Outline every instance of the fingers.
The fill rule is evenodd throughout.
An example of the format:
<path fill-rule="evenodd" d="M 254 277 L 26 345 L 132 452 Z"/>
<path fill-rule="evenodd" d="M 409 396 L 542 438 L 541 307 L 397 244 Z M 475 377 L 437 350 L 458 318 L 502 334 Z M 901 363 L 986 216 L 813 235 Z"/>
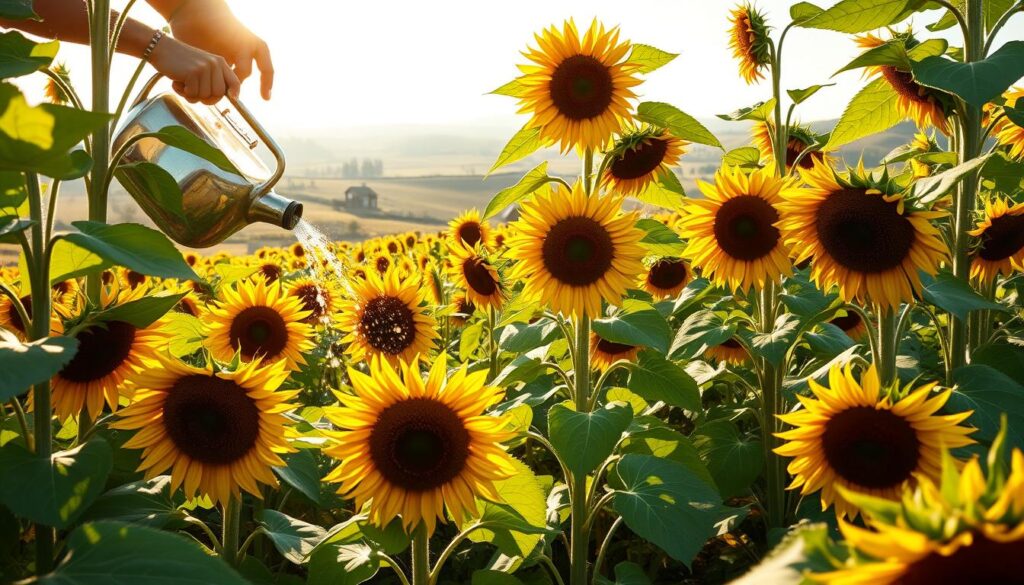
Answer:
<path fill-rule="evenodd" d="M 231 98 L 236 99 L 239 97 L 240 87 L 241 81 L 235 73 L 230 69 L 226 69 L 224 73 L 224 79 L 226 87 L 226 92 Z"/>
<path fill-rule="evenodd" d="M 252 67 L 253 55 L 251 51 L 243 51 L 236 56 L 234 64 L 234 72 L 240 82 L 244 82 L 252 73 Z"/>
<path fill-rule="evenodd" d="M 255 56 L 256 63 L 261 73 L 261 94 L 264 100 L 270 100 L 271 94 L 274 78 L 274 70 L 270 52 L 268 45 L 261 40 L 258 45 Z"/>
<path fill-rule="evenodd" d="M 198 86 L 198 91 L 197 100 L 205 103 L 209 101 L 211 97 L 212 78 L 216 72 L 214 71 L 212 67 L 206 66 L 198 74 L 199 81 Z"/>

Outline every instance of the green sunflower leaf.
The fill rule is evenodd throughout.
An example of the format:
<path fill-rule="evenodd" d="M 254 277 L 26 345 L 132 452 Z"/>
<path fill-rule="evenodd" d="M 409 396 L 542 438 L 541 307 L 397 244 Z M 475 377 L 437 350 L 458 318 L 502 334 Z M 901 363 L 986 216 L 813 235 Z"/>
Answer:
<path fill-rule="evenodd" d="M 639 64 L 639 72 L 644 73 L 649 73 L 658 69 L 669 63 L 679 55 L 663 51 L 654 47 L 642 44 L 633 44 L 631 53 L 627 59 L 628 62 Z"/>
<path fill-rule="evenodd" d="M 1024 41 L 1015 40 L 1008 42 L 983 60 L 969 63 L 963 63 L 940 56 L 932 56 L 913 63 L 912 68 L 915 81 L 922 85 L 957 95 L 969 104 L 979 108 L 998 97 L 1024 75 Z"/>
<path fill-rule="evenodd" d="M 1024 394 L 1024 385 L 1000 371 L 987 365 L 973 364 L 956 369 L 953 374 L 955 386 L 948 402 L 944 408 L 945 413 L 963 412 L 967 410 L 974 411 L 966 423 L 979 429 L 971 436 L 976 440 L 988 442 L 993 440 L 1000 431 L 1001 425 L 1000 419 L 1005 413 L 1009 423 L 1007 439 L 1013 447 L 1024 448 L 1024 401 L 1019 400 Z"/>
<path fill-rule="evenodd" d="M 520 78 L 516 78 L 488 93 L 495 95 L 501 95 L 518 98 L 523 96 L 529 91 L 529 86 L 522 83 Z"/>
<path fill-rule="evenodd" d="M 630 376 L 626 388 L 649 401 L 661 401 L 673 406 L 684 408 L 692 412 L 701 412 L 701 407 L 699 390 L 695 380 L 682 368 L 664 357 L 662 353 L 652 350 L 640 351 L 637 363 L 630 368 Z"/>
<path fill-rule="evenodd" d="M 78 221 L 71 224 L 80 231 L 64 235 L 64 240 L 93 253 L 107 261 L 147 275 L 188 280 L 199 280 L 198 276 L 185 262 L 180 252 L 162 233 L 139 224 L 127 223 L 112 225 L 89 221 Z"/>
<path fill-rule="evenodd" d="M 637 109 L 637 120 L 667 129 L 676 137 L 692 142 L 722 148 L 721 143 L 704 125 L 688 114 L 669 104 L 657 102 L 642 102 Z"/>
<path fill-rule="evenodd" d="M 764 121 L 769 120 L 776 103 L 775 97 L 763 102 L 759 102 L 751 106 L 740 109 L 728 114 L 718 114 L 717 117 L 727 121 L 739 121 L 743 120 Z"/>
<path fill-rule="evenodd" d="M 0 78 L 4 79 L 26 75 L 49 67 L 57 53 L 60 44 L 58 40 L 44 43 L 35 43 L 16 31 L 10 31 L 0 34 Z"/>
<path fill-rule="evenodd" d="M 349 544 L 330 544 L 316 549 L 310 557 L 308 585 L 357 585 L 373 578 L 380 569 L 380 555 L 374 548 L 364 543 L 351 543 Z"/>
<path fill-rule="evenodd" d="M 77 351 L 78 341 L 70 337 L 49 337 L 29 342 L 22 342 L 12 333 L 0 327 L 0 402 L 4 402 L 27 391 L 32 385 L 46 381 L 59 372 L 73 357 Z"/>
<path fill-rule="evenodd" d="M 491 502 L 478 498 L 477 503 L 479 514 L 478 518 L 470 519 L 461 528 L 466 529 L 469 525 L 478 521 L 488 523 L 488 528 L 476 530 L 470 533 L 469 539 L 475 542 L 491 542 L 507 556 L 527 557 L 550 531 L 547 526 L 547 502 L 539 481 L 530 468 L 517 460 L 512 460 L 517 472 L 510 477 L 495 482 L 495 489 L 501 498 L 501 502 Z"/>
<path fill-rule="evenodd" d="M 647 233 L 639 243 L 650 252 L 657 255 L 677 257 L 682 256 L 685 249 L 685 244 L 677 233 L 660 221 L 644 217 L 636 222 L 636 227 Z"/>
<path fill-rule="evenodd" d="M 833 83 L 828 84 L 818 84 L 805 88 L 801 89 L 787 90 L 787 93 L 795 104 L 800 104 L 815 94 L 820 90 L 826 87 L 830 87 L 836 85 Z"/>
<path fill-rule="evenodd" d="M 722 160 L 722 164 L 728 166 L 739 166 L 745 168 L 756 168 L 760 165 L 761 154 L 758 148 L 750 146 L 745 146 L 727 152 Z"/>
<path fill-rule="evenodd" d="M 33 0 L 0 0 L 0 18 L 12 20 L 40 20 L 38 16 L 33 9 Z"/>
<path fill-rule="evenodd" d="M 991 310 L 1003 312 L 1008 310 L 1004 306 L 989 300 L 975 291 L 968 283 L 955 277 L 948 271 L 944 270 L 934 277 L 922 272 L 920 274 L 923 286 L 922 291 L 922 296 L 926 301 L 955 315 L 961 320 L 966 319 L 970 312 L 978 310 Z"/>
<path fill-rule="evenodd" d="M 635 195 L 636 199 L 644 203 L 672 210 L 679 210 L 685 202 L 685 194 L 683 186 L 674 172 L 668 171 L 659 174 L 656 180 L 652 181 L 639 193 Z"/>
<path fill-rule="evenodd" d="M 511 138 L 502 151 L 489 171 L 488 175 L 502 167 L 525 158 L 543 146 L 544 142 L 540 135 L 541 130 L 540 127 L 529 127 L 525 126 Z"/>
<path fill-rule="evenodd" d="M 715 420 L 700 425 L 693 435 L 693 444 L 701 456 L 721 494 L 725 498 L 741 495 L 747 492 L 754 481 L 760 476 L 764 462 L 761 440 L 744 438 L 734 423 L 728 420 Z"/>
<path fill-rule="evenodd" d="M 304 564 L 316 545 L 326 537 L 326 529 L 286 515 L 275 510 L 266 509 L 262 511 L 257 519 L 268 537 L 282 556 L 289 561 L 298 565 Z"/>
<path fill-rule="evenodd" d="M 612 403 L 592 412 L 579 412 L 564 404 L 553 405 L 548 411 L 548 426 L 550 439 L 560 459 L 572 473 L 583 475 L 591 473 L 610 455 L 628 427 L 632 417 L 632 410 L 628 405 L 620 403 Z"/>
<path fill-rule="evenodd" d="M 842 0 L 831 7 L 805 19 L 801 19 L 797 24 L 802 27 L 826 29 L 847 33 L 860 33 L 870 31 L 896 23 L 904 16 L 908 7 L 920 0 Z"/>
<path fill-rule="evenodd" d="M 910 198 L 923 204 L 932 203 L 946 194 L 951 190 L 967 175 L 984 166 L 992 155 L 991 153 L 973 159 L 937 174 L 919 179 L 913 185 Z"/>
<path fill-rule="evenodd" d="M 555 180 L 547 174 L 548 162 L 545 161 L 527 173 L 514 185 L 499 191 L 488 204 L 481 219 L 489 219 L 511 205 L 519 203 L 541 188 L 546 184 Z"/>
<path fill-rule="evenodd" d="M 823 150 L 834 150 L 846 144 L 888 129 L 899 123 L 903 118 L 897 107 L 897 94 L 884 79 L 876 79 L 854 96 L 843 113 Z"/>
<path fill-rule="evenodd" d="M 667 321 L 653 306 L 648 303 L 634 299 L 626 299 L 619 310 L 611 317 L 594 320 L 592 324 L 593 331 L 602 338 L 611 342 L 655 349 L 662 353 L 667 352 L 671 341 L 672 333 Z"/>
<path fill-rule="evenodd" d="M 790 7 L 790 16 L 793 22 L 798 23 L 808 20 L 825 11 L 818 6 L 810 2 L 799 2 Z"/>
<path fill-rule="evenodd" d="M 178 294 L 158 294 L 147 296 L 122 304 L 92 315 L 92 320 L 100 322 L 123 321 L 141 329 L 147 327 L 162 317 L 175 307 L 178 303 L 187 293 Z"/>

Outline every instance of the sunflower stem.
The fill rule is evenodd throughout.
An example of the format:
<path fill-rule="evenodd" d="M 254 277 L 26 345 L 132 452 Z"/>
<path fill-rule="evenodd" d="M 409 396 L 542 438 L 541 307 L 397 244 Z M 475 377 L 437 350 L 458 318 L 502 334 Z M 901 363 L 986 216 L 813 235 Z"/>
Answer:
<path fill-rule="evenodd" d="M 29 337 L 33 340 L 43 339 L 49 336 L 50 328 L 51 300 L 49 278 L 49 261 L 42 205 L 42 197 L 38 176 L 34 173 L 25 173 L 32 227 L 32 267 L 30 271 L 32 304 L 31 311 L 32 326 Z M 33 392 L 35 446 L 37 457 L 52 462 L 51 393 L 49 380 L 34 385 Z M 36 523 L 35 527 L 36 543 L 36 575 L 47 574 L 53 567 L 55 532 L 54 528 Z"/>
<path fill-rule="evenodd" d="M 426 524 L 421 521 L 417 526 L 414 532 L 411 545 L 412 577 L 412 585 L 429 585 L 430 581 L 429 540 L 426 529 Z"/>
<path fill-rule="evenodd" d="M 91 18 L 89 23 L 92 73 L 92 111 L 98 113 L 107 113 L 109 108 L 109 81 L 110 64 L 108 53 L 110 42 L 110 0 L 92 0 Z M 107 222 L 107 182 L 106 177 L 110 151 L 110 127 L 106 124 L 92 134 L 92 154 L 93 164 L 89 178 L 88 209 L 88 217 L 89 221 Z M 100 305 L 101 285 L 102 281 L 100 275 L 90 275 L 86 282 L 86 293 L 91 302 L 96 306 Z"/>
<path fill-rule="evenodd" d="M 591 180 L 591 176 L 593 172 L 594 154 L 592 147 L 585 150 L 583 161 L 583 173 L 582 178 L 585 192 L 588 196 L 592 194 L 593 190 Z"/>
<path fill-rule="evenodd" d="M 232 567 L 238 567 L 239 536 L 241 519 L 241 501 L 239 497 L 235 496 L 231 496 L 227 502 L 223 505 L 223 516 L 221 546 L 221 558 Z"/>
<path fill-rule="evenodd" d="M 495 308 L 491 305 L 488 309 L 488 329 L 489 369 L 488 381 L 494 380 L 498 373 L 498 344 L 495 338 L 496 318 Z"/>
<path fill-rule="evenodd" d="M 588 574 L 589 533 L 588 518 L 589 514 L 588 501 L 587 478 L 586 474 L 571 473 L 571 522 L 570 585 L 586 585 Z M 576 342 L 575 385 L 575 407 L 578 412 L 587 412 L 590 407 L 590 356 L 589 352 L 590 318 L 585 312 L 577 319 Z"/>
<path fill-rule="evenodd" d="M 29 451 L 34 453 L 35 449 L 35 438 L 28 426 L 26 414 L 18 398 L 12 396 L 10 403 L 16 419 Z"/>
<path fill-rule="evenodd" d="M 896 356 L 898 348 L 896 326 L 896 314 L 894 310 L 888 307 L 876 306 L 876 312 L 878 320 L 877 334 L 878 340 L 876 345 L 877 351 L 874 359 L 882 386 L 887 387 L 896 380 Z"/>
<path fill-rule="evenodd" d="M 967 173 L 956 192 L 953 232 L 953 275 L 964 282 L 969 282 L 970 263 L 969 252 L 971 237 L 968 233 L 977 197 L 979 181 L 978 171 Z M 961 137 L 958 162 L 962 164 L 979 156 L 982 148 L 982 113 L 979 107 L 962 102 L 958 105 L 960 113 Z M 984 29 L 983 0 L 966 0 L 965 62 L 970 63 L 984 59 Z M 954 370 L 967 363 L 969 350 L 968 345 L 969 334 L 967 321 L 951 315 L 950 332 L 950 371 Z"/>
<path fill-rule="evenodd" d="M 776 435 L 779 427 L 777 415 L 786 412 L 780 390 L 781 384 L 780 374 L 782 370 L 777 368 L 766 359 L 755 356 L 761 388 L 762 409 L 764 415 L 761 427 L 766 471 L 766 509 L 768 525 L 773 528 L 786 526 L 786 501 L 784 459 L 774 452 L 778 442 Z M 761 290 L 757 305 L 758 313 L 758 327 L 762 333 L 769 333 L 773 330 L 776 309 L 776 283 L 769 281 Z"/>

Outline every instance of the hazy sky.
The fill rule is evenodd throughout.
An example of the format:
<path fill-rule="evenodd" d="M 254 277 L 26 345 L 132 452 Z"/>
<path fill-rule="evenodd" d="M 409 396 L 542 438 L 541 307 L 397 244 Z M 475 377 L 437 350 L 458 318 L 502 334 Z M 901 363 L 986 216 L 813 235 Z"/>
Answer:
<path fill-rule="evenodd" d="M 639 90 L 645 100 L 667 101 L 700 118 L 728 112 L 768 97 L 770 84 L 748 87 L 739 79 L 725 31 L 732 0 L 519 0 L 504 2 L 469 0 L 437 0 L 430 2 L 403 0 L 229 0 L 236 14 L 271 45 L 277 73 L 272 102 L 264 103 L 258 96 L 258 84 L 249 82 L 242 96 L 273 131 L 284 136 L 305 130 L 398 124 L 519 127 L 526 118 L 516 115 L 514 99 L 484 94 L 518 74 L 514 64 L 524 61 L 518 52 L 532 42 L 532 32 L 572 16 L 582 28 L 596 15 L 608 25 L 620 24 L 623 38 L 681 54 L 674 62 L 650 75 Z M 784 88 L 799 88 L 830 81 L 829 77 L 857 53 L 851 39 L 838 33 L 797 29 L 788 35 L 784 55 Z M 838 117 L 851 95 L 863 84 L 857 71 L 837 76 L 838 85 L 822 91 L 798 110 L 799 118 L 810 120 Z M 85 93 L 88 85 L 88 62 L 85 48 L 66 45 L 61 56 L 70 65 L 76 85 Z M 788 20 L 789 0 L 760 0 L 756 4 L 768 13 L 770 22 L 782 27 Z M 115 87 L 120 87 L 135 65 L 123 56 L 116 61 Z M 1004 31 L 1001 41 L 1024 37 L 1024 17 L 1018 17 Z M 156 26 L 160 18 L 145 5 L 132 10 L 135 16 Z M 939 18 L 939 11 L 917 16 L 917 29 Z"/>

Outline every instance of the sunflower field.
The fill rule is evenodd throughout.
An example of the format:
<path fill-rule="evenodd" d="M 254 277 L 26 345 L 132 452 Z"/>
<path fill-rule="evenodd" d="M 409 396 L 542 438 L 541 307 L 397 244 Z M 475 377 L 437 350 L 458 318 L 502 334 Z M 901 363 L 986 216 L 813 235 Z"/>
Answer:
<path fill-rule="evenodd" d="M 14 83 L 0 82 L 0 242 L 20 252 L 19 264 L 0 268 L 0 582 L 44 585 L 235 584 L 566 585 L 737 584 L 1021 584 L 1024 580 L 1024 106 L 1024 41 L 1000 38 L 1005 23 L 1024 8 L 1021 0 L 840 0 L 828 8 L 794 2 L 789 14 L 765 14 L 749 3 L 735 6 L 726 25 L 741 79 L 764 87 L 764 101 L 720 117 L 752 127 L 750 145 L 726 151 L 713 179 L 686 195 L 674 168 L 694 144 L 723 148 L 711 131 L 673 104 L 640 101 L 642 82 L 677 55 L 629 40 L 614 25 L 566 22 L 540 29 L 522 54 L 521 75 L 495 90 L 525 122 L 496 159 L 493 171 L 540 150 L 582 160 L 577 177 L 552 176 L 544 162 L 495 195 L 484 211 L 468 210 L 437 234 L 406 233 L 354 243 L 310 240 L 245 256 L 181 252 L 161 232 L 141 225 L 106 223 L 107 190 L 125 165 L 110 139 L 133 87 L 111 97 L 106 55 L 120 23 L 94 18 L 91 108 L 53 63 L 57 43 L 36 43 L 13 31 L 0 34 L 0 76 L 48 75 L 52 102 L 32 106 Z M 864 86 L 825 135 L 795 121 L 802 102 L 825 95 L 828 83 L 784 91 L 784 41 L 806 29 L 827 29 L 862 52 L 837 71 L 863 75 Z M 872 168 L 839 156 L 840 147 L 908 120 L 919 134 Z M 61 181 L 86 178 L 90 213 L 66 232 L 53 228 Z M 149 137 L 216 161 L 212 146 L 165 132 Z M 0 2 L 2 18 L 31 18 L 31 1 Z M 156 168 L 146 170 L 168 206 L 175 200 Z M 512 205 L 517 219 L 500 225 L 493 218 Z M 953 28 L 960 47 L 930 35 Z M 92 14 L 107 14 L 108 1 L 91 0 Z"/>

